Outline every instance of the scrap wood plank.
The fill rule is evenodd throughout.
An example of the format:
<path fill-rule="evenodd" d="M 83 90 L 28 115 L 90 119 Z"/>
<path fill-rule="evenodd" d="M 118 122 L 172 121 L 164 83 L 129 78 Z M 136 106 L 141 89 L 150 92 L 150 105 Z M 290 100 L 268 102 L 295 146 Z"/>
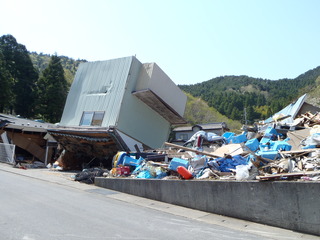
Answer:
<path fill-rule="evenodd" d="M 240 155 L 244 153 L 243 146 L 242 148 L 241 144 L 226 144 L 228 145 L 224 145 L 214 151 L 213 154 L 214 154 L 220 157 L 225 157 L 227 155 L 233 156 L 238 155 Z"/>
<path fill-rule="evenodd" d="M 216 158 L 219 158 L 220 156 L 207 152 L 203 151 L 200 151 L 195 149 L 189 148 L 182 146 L 166 142 L 164 143 L 167 147 L 168 146 L 184 150 L 193 152 L 204 155 Z"/>
<path fill-rule="evenodd" d="M 320 148 L 313 148 L 311 149 L 303 149 L 299 150 L 285 151 L 281 151 L 281 153 L 286 154 L 293 154 L 308 153 L 313 152 L 319 150 L 320 150 Z"/>
<path fill-rule="evenodd" d="M 320 171 L 305 171 L 301 172 L 286 173 L 282 174 L 275 174 L 263 176 L 256 176 L 256 179 L 259 180 L 272 180 L 284 177 L 299 177 L 309 175 L 320 174 Z"/>
<path fill-rule="evenodd" d="M 287 133 L 288 138 L 289 138 L 288 142 L 292 147 L 291 151 L 296 150 L 300 150 L 301 142 L 309 136 L 310 136 L 310 128 L 305 128 L 307 129 L 298 130 L 290 132 Z"/>

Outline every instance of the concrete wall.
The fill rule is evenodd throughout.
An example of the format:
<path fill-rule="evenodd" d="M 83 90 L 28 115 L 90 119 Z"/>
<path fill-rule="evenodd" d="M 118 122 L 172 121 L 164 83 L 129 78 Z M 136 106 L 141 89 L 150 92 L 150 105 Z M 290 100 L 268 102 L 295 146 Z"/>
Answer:
<path fill-rule="evenodd" d="M 284 181 L 272 182 L 258 182 L 254 181 L 242 182 L 231 181 L 175 180 L 132 179 L 95 178 L 95 185 L 106 188 L 139 196 L 204 211 L 237 218 L 293 230 L 310 234 L 320 235 L 320 182 L 288 182 Z"/>

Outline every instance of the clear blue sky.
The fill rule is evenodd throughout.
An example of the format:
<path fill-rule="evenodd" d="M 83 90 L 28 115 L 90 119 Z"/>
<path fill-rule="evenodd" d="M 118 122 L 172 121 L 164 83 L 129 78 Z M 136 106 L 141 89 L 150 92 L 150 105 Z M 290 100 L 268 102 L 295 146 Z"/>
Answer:
<path fill-rule="evenodd" d="M 142 62 L 156 62 L 176 84 L 192 84 L 202 82 L 218 76 L 231 75 L 245 75 L 274 80 L 282 78 L 294 78 L 308 70 L 320 66 L 320 0 L 314 0 L 126 0 L 0 0 L 0 35 L 11 34 L 30 51 L 62 55 L 78 59 L 85 59 L 89 61 L 104 60 L 135 55 Z"/>

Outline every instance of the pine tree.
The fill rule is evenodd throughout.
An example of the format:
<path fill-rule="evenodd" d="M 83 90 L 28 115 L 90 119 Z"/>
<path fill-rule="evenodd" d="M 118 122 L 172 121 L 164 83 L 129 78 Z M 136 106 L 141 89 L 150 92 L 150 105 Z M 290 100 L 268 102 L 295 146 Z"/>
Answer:
<path fill-rule="evenodd" d="M 48 67 L 43 71 L 41 76 L 37 84 L 38 90 L 37 111 L 44 120 L 54 123 L 60 121 L 62 114 L 68 91 L 68 85 L 64 75 L 64 71 L 59 56 L 53 55 L 50 60 Z"/>
<path fill-rule="evenodd" d="M 12 104 L 14 97 L 12 90 L 12 87 L 14 83 L 14 80 L 10 73 L 6 68 L 6 66 L 3 54 L 0 51 L 0 84 L 1 88 L 0 95 L 0 112 L 4 112 L 4 111 L 8 112 Z"/>
<path fill-rule="evenodd" d="M 11 35 L 3 35 L 0 39 L 0 51 L 2 52 L 5 62 L 6 68 L 14 79 L 15 83 L 13 87 L 14 97 L 15 95 L 14 104 L 14 109 L 15 113 L 27 117 L 32 117 L 33 115 L 35 97 L 34 92 L 35 87 L 35 83 L 38 79 L 38 74 L 33 65 L 28 52 L 25 46 L 21 44 L 17 43 L 16 39 Z"/>

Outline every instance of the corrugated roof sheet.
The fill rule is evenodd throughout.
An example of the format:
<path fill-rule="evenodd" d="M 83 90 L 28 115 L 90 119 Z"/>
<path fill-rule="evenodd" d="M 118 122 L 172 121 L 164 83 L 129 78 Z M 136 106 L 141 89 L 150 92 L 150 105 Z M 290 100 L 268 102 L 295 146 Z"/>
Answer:
<path fill-rule="evenodd" d="M 307 94 L 304 94 L 294 102 L 293 102 L 280 111 L 273 115 L 273 116 L 277 115 L 281 115 L 286 116 L 290 115 L 291 116 L 281 121 L 281 123 L 292 123 L 306 99 Z M 265 123 L 269 123 L 273 121 L 274 120 L 272 116 L 264 121 Z"/>
<path fill-rule="evenodd" d="M 0 117 L 0 121 L 8 121 L 8 122 L 5 127 L 7 128 L 18 129 L 23 131 L 38 132 L 46 132 L 48 127 L 52 127 L 54 125 L 53 124 L 40 121 L 22 118 L 17 117 L 10 115 L 5 114 L 1 114 Z"/>
<path fill-rule="evenodd" d="M 126 58 L 112 59 L 113 60 L 81 63 L 79 67 L 69 94 L 67 100 L 60 124 L 67 126 L 79 126 L 83 111 L 105 111 L 105 117 L 102 123 L 102 126 L 116 125 L 117 119 L 126 85 L 126 81 L 129 74 L 132 61 L 134 57 L 124 57 Z"/>

